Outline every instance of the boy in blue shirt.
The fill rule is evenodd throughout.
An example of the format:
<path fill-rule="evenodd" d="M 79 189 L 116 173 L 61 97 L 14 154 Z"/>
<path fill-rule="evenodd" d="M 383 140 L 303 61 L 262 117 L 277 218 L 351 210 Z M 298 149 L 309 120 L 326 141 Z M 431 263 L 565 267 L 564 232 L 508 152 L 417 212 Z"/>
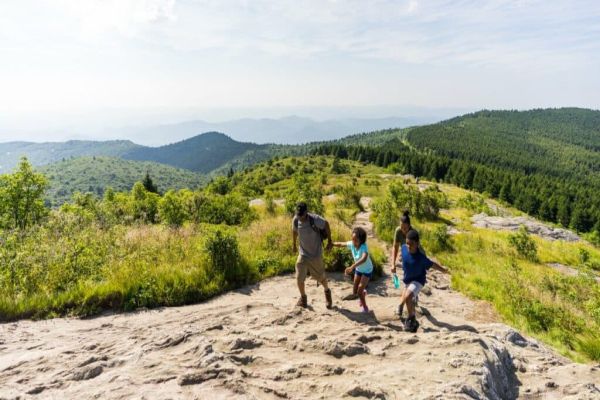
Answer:
<path fill-rule="evenodd" d="M 353 295 L 345 299 L 359 298 L 362 311 L 365 313 L 369 312 L 366 302 L 366 288 L 373 272 L 373 265 L 368 250 L 366 242 L 367 238 L 367 233 L 362 227 L 355 227 L 352 232 L 352 240 L 347 242 L 335 242 L 333 246 L 340 247 L 346 247 L 351 251 L 354 262 L 351 266 L 345 269 L 345 272 L 348 276 L 354 272 L 354 278 Z"/>
<path fill-rule="evenodd" d="M 418 232 L 415 230 L 410 230 L 406 236 L 406 244 L 402 245 L 401 254 L 403 273 L 404 273 L 403 280 L 405 288 L 401 296 L 400 306 L 406 303 L 409 315 L 405 322 L 404 330 L 412 332 L 416 332 L 419 326 L 415 316 L 415 299 L 425 284 L 427 271 L 432 267 L 437 270 L 447 274 L 448 270 L 437 263 L 431 260 L 419 250 L 419 245 L 420 241 Z"/>

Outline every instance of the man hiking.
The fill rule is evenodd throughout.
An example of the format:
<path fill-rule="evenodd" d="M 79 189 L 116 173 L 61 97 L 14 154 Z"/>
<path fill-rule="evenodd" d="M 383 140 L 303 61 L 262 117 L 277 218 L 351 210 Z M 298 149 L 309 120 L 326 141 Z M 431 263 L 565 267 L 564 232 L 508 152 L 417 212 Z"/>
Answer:
<path fill-rule="evenodd" d="M 333 246 L 330 227 L 328 222 L 319 215 L 309 213 L 306 203 L 301 202 L 296 205 L 296 210 L 292 225 L 293 251 L 297 252 L 297 239 L 299 239 L 299 255 L 296 262 L 296 275 L 297 283 L 300 294 L 300 298 L 297 305 L 306 308 L 308 304 L 305 289 L 305 282 L 308 272 L 319 283 L 323 285 L 325 293 L 326 305 L 328 309 L 332 308 L 332 299 L 331 290 L 329 289 L 325 273 L 325 267 L 323 259 L 323 237 L 327 238 L 328 242 L 326 249 L 330 250 Z"/>

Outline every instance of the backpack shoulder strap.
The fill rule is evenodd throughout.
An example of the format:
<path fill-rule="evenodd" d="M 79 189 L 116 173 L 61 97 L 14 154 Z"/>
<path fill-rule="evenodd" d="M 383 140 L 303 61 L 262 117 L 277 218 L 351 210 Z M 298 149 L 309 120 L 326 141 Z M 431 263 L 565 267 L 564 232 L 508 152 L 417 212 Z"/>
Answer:
<path fill-rule="evenodd" d="M 313 215 L 312 214 L 308 214 L 309 221 L 310 225 L 313 229 L 314 230 L 316 228 L 315 223 L 315 219 Z"/>

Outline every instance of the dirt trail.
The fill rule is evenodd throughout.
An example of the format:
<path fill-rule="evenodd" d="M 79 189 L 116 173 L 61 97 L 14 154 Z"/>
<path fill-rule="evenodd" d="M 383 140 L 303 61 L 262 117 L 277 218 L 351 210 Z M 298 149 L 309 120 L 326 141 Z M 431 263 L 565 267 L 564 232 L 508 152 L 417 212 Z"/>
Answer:
<path fill-rule="evenodd" d="M 572 363 L 534 340 L 522 336 L 504 324 L 493 322 L 493 314 L 483 303 L 476 303 L 451 290 L 446 276 L 433 272 L 426 291 L 420 297 L 420 331 L 415 334 L 402 332 L 401 325 L 394 313 L 398 293 L 388 276 L 373 283 L 369 289 L 370 314 L 362 314 L 356 301 L 345 302 L 340 299 L 352 289 L 338 273 L 331 276 L 335 308 L 326 310 L 322 289 L 311 282 L 307 285 L 309 309 L 296 309 L 297 291 L 293 276 L 276 277 L 197 305 L 107 316 L 85 320 L 60 318 L 46 321 L 24 321 L 0 325 L 0 398 L 79 399 L 90 398 L 113 399 L 165 399 L 169 398 L 228 399 L 336 399 L 340 398 L 413 399 L 600 399 L 600 366 Z M 357 215 L 357 223 L 372 231 L 368 212 Z"/>

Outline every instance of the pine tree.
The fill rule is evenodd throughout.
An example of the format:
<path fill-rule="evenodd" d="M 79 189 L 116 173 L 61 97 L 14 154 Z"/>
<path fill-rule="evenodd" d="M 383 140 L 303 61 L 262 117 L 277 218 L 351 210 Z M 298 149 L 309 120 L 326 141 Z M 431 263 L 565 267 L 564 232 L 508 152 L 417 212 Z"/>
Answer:
<path fill-rule="evenodd" d="M 153 193 L 158 193 L 158 188 L 156 184 L 154 184 L 150 176 L 148 170 L 142 182 L 142 183 L 146 191 Z"/>

